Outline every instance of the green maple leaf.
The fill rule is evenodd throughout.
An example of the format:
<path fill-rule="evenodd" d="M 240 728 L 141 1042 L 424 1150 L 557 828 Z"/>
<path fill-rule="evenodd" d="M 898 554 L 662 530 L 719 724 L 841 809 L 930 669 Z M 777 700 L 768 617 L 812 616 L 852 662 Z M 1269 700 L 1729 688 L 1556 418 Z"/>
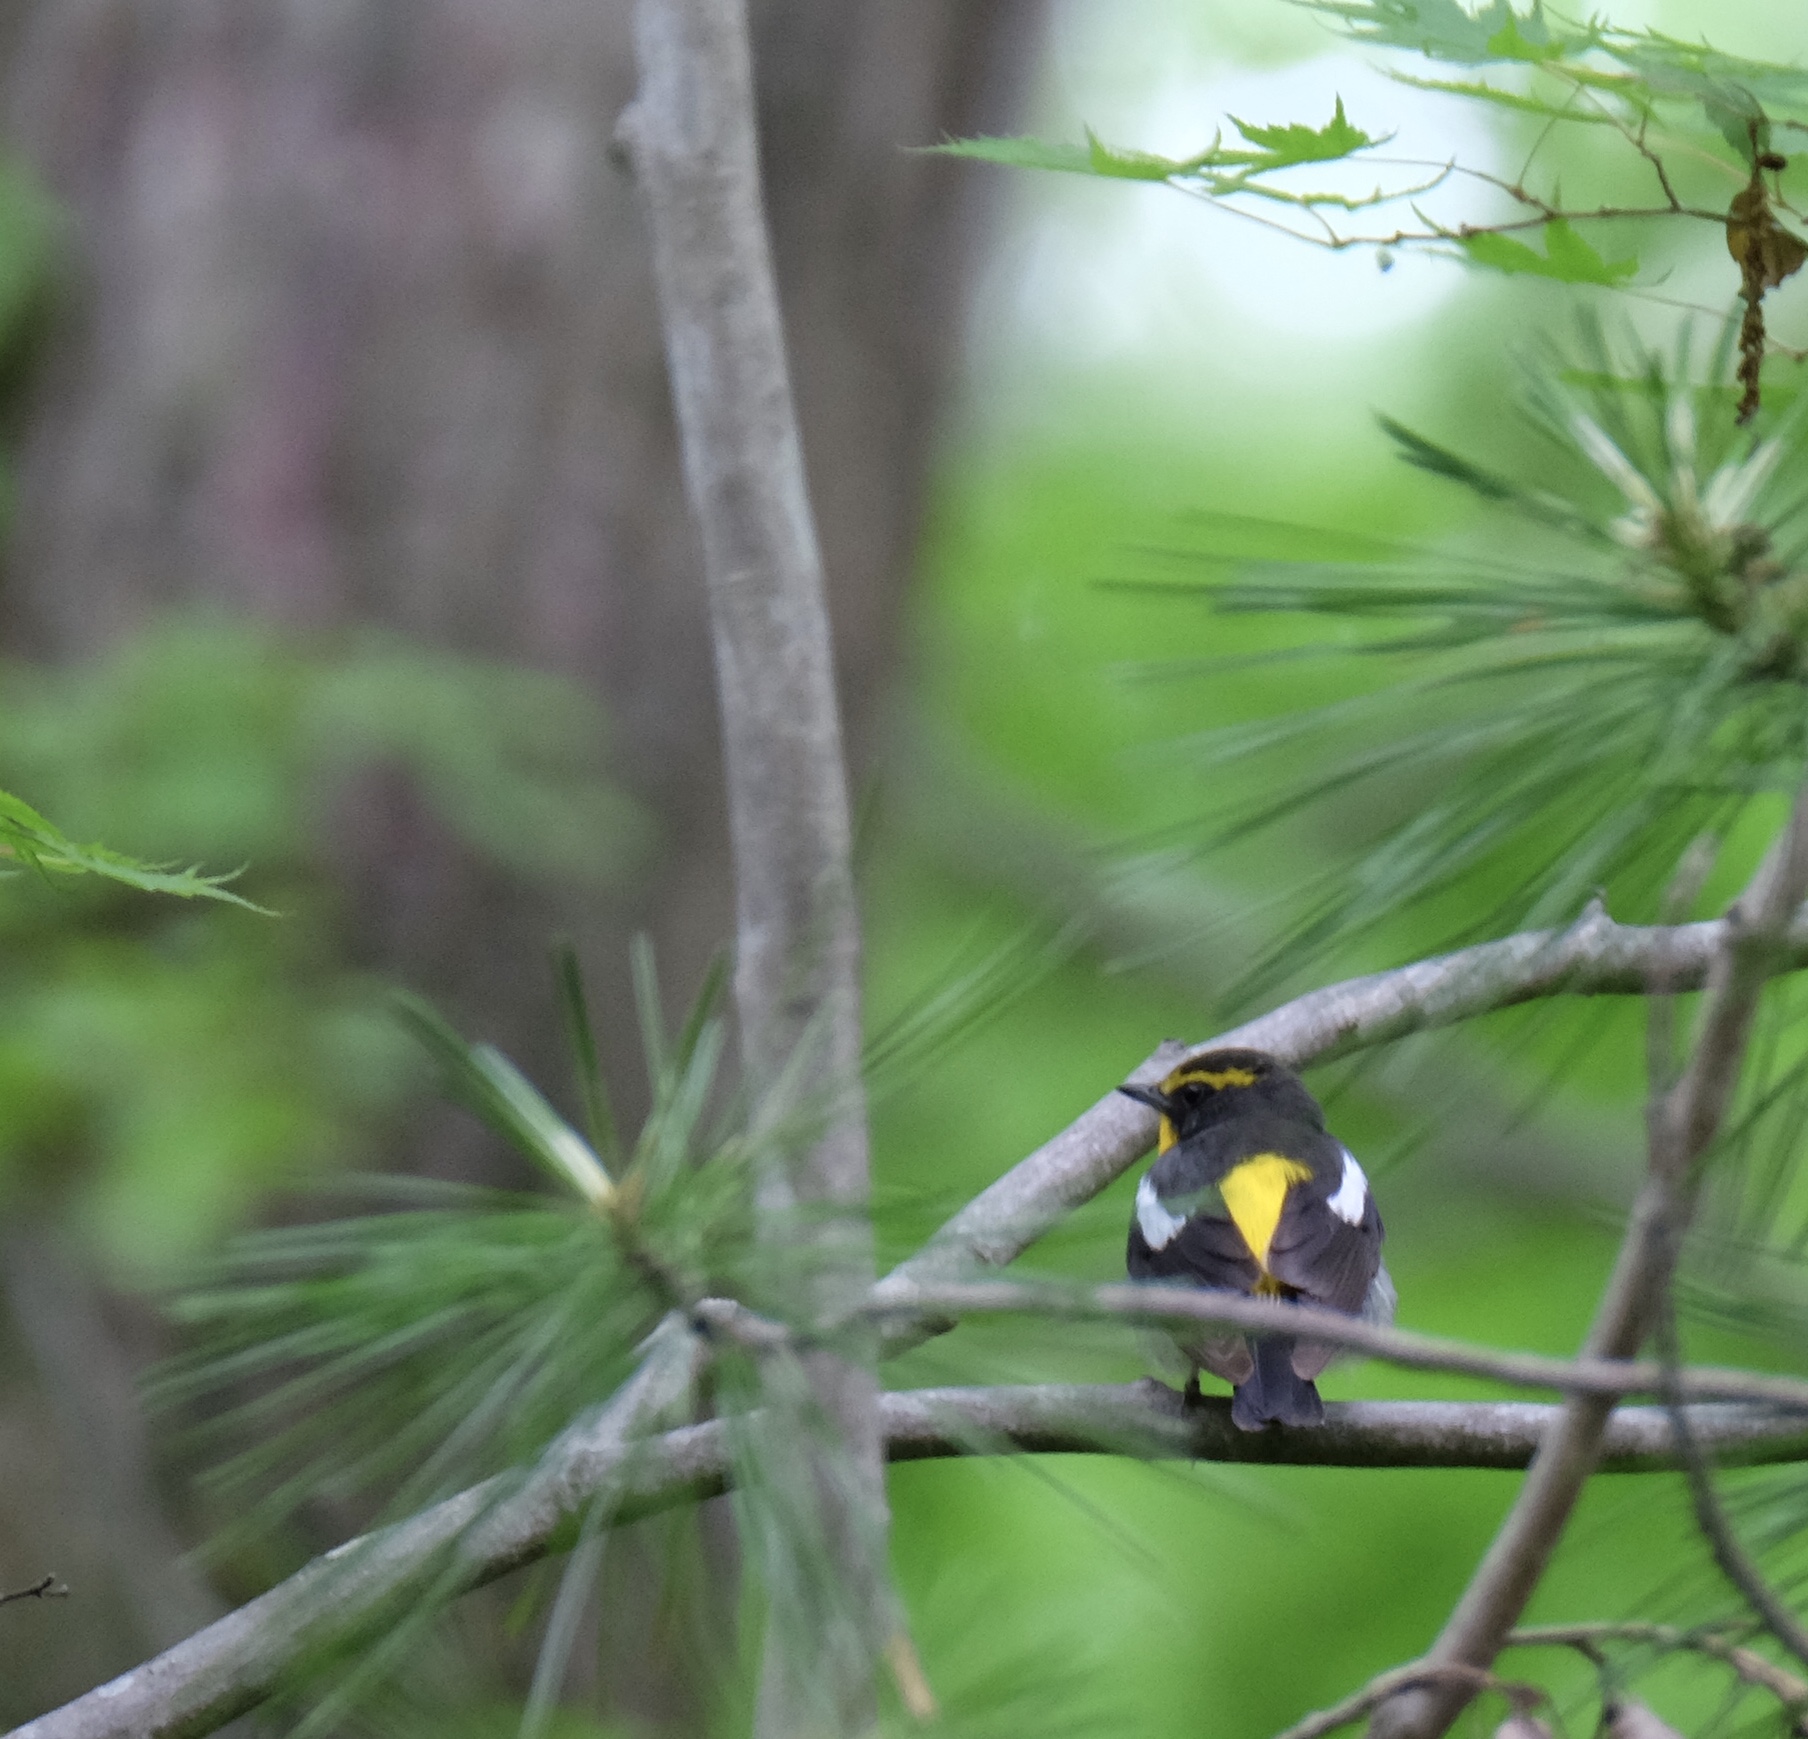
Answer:
<path fill-rule="evenodd" d="M 1262 151 L 1264 159 L 1258 167 L 1275 168 L 1302 163 L 1337 160 L 1374 145 L 1376 140 L 1347 121 L 1340 95 L 1336 100 L 1334 117 L 1318 130 L 1298 122 L 1268 127 L 1249 124 L 1234 115 L 1230 117 L 1244 138 Z"/>
<path fill-rule="evenodd" d="M 1467 256 L 1475 263 L 1510 274 L 1536 275 L 1564 282 L 1610 286 L 1631 278 L 1639 270 L 1636 255 L 1608 262 L 1565 220 L 1555 218 L 1544 225 L 1544 254 L 1513 237 L 1491 233 L 1470 234 L 1456 238 Z"/>
<path fill-rule="evenodd" d="M 266 910 L 224 887 L 233 875 L 207 876 L 193 868 L 177 869 L 165 864 L 147 863 L 97 844 L 80 845 L 29 805 L 12 794 L 0 790 L 0 859 L 7 859 L 43 874 L 93 874 L 147 891 L 183 897 L 215 899 L 259 912 Z"/>
<path fill-rule="evenodd" d="M 1087 128 L 1085 145 L 1036 139 L 985 137 L 947 142 L 931 149 L 939 154 L 985 161 L 1012 167 L 1093 175 L 1108 178 L 1160 182 L 1193 173 L 1224 160 L 1216 144 L 1191 158 L 1177 159 L 1108 144 Z"/>

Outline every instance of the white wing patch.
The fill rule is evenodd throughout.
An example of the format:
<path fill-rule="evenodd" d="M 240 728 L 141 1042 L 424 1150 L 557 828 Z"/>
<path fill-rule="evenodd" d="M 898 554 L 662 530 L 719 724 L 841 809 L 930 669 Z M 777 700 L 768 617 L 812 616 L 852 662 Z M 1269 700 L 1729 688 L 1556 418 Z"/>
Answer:
<path fill-rule="evenodd" d="M 1150 1176 L 1145 1176 L 1139 1186 L 1136 1197 L 1136 1220 L 1145 1240 L 1152 1250 L 1161 1251 L 1182 1230 L 1186 1222 L 1184 1218 L 1175 1216 L 1161 1203 Z"/>
<path fill-rule="evenodd" d="M 1359 1314 L 1364 1321 L 1390 1327 L 1394 1323 L 1397 1307 L 1397 1291 L 1384 1264 L 1378 1267 Z"/>
<path fill-rule="evenodd" d="M 1364 1214 L 1368 1191 L 1365 1173 L 1355 1157 L 1344 1148 L 1342 1174 L 1338 1188 L 1328 1201 L 1329 1210 L 1346 1223 L 1353 1226 L 1361 1224 Z"/>

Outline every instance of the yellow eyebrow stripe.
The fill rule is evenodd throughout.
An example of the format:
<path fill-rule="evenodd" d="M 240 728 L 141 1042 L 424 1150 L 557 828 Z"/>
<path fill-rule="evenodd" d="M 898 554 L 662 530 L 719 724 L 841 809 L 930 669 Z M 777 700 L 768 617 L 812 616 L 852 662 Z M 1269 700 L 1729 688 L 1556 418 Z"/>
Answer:
<path fill-rule="evenodd" d="M 1313 1176 L 1309 1166 L 1279 1153 L 1258 1154 L 1239 1163 L 1223 1178 L 1220 1187 L 1226 1209 L 1258 1264 L 1266 1271 L 1267 1254 L 1280 1218 L 1287 1191 L 1295 1183 L 1307 1181 Z"/>
<path fill-rule="evenodd" d="M 1258 1077 L 1255 1071 L 1233 1066 L 1220 1070 L 1180 1069 L 1170 1074 L 1161 1084 L 1161 1092 L 1170 1093 L 1187 1084 L 1203 1084 L 1219 1090 L 1231 1086 L 1250 1086 L 1256 1084 Z"/>

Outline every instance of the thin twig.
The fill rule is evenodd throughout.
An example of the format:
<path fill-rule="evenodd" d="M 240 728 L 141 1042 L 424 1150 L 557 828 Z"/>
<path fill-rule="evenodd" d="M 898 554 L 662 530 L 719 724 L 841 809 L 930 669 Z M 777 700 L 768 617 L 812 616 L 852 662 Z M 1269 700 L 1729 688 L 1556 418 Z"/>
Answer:
<path fill-rule="evenodd" d="M 1600 1644 L 1618 1641 L 1648 1646 L 1663 1652 L 1692 1652 L 1723 1663 L 1745 1682 L 1773 1694 L 1792 1718 L 1791 1732 L 1808 1736 L 1808 1683 L 1757 1653 L 1710 1630 L 1684 1630 L 1670 1625 L 1630 1622 L 1598 1622 L 1581 1624 L 1520 1627 L 1506 1638 L 1507 1647 L 1567 1647 L 1598 1660 Z"/>
<path fill-rule="evenodd" d="M 1808 1629 L 1771 1586 L 1739 1541 L 1715 1489 L 1711 1467 L 1704 1449 L 1696 1440 L 1683 1397 L 1674 1299 L 1667 1290 L 1661 1305 L 1655 1338 L 1663 1377 L 1663 1399 L 1672 1421 L 1674 1442 L 1681 1457 L 1697 1526 L 1723 1576 L 1746 1602 L 1775 1640 L 1801 1663 L 1808 1666 Z"/>
<path fill-rule="evenodd" d="M 1673 1437 L 1683 1464 L 1697 1525 L 1719 1569 L 1778 1642 L 1798 1660 L 1808 1664 L 1808 1632 L 1765 1578 L 1739 1541 L 1714 1488 L 1712 1468 L 1702 1447 L 1696 1440 L 1685 1403 L 1674 1293 L 1674 1278 L 1681 1254 L 1679 1237 L 1672 1233 L 1665 1263 L 1670 1281 L 1663 1287 L 1657 1308 L 1654 1337 L 1662 1378 L 1661 1396 L 1672 1420 Z M 1658 980 L 1648 1001 L 1648 1064 L 1654 1133 L 1661 1127 L 1664 1106 L 1674 1085 L 1671 1073 L 1675 1001 L 1667 985 Z M 1712 856 L 1698 839 L 1679 867 L 1676 882 L 1665 898 L 1667 917 L 1687 908 L 1712 864 Z"/>
<path fill-rule="evenodd" d="M 1052 1282 L 974 1281 L 876 1288 L 869 1312 L 887 1317 L 899 1311 L 940 1321 L 978 1314 L 1026 1314 L 1054 1320 L 1112 1320 L 1148 1325 L 1196 1323 L 1305 1338 L 1411 1369 L 1463 1375 L 1514 1385 L 1605 1397 L 1661 1393 L 1666 1379 L 1661 1363 L 1583 1355 L 1576 1359 L 1500 1351 L 1375 1324 L 1331 1310 L 1228 1292 L 1152 1283 L 1123 1282 L 1089 1287 Z M 1808 1411 L 1808 1379 L 1739 1370 L 1694 1368 L 1677 1374 L 1681 1392 L 1690 1401 L 1739 1401 Z M 756 1317 L 762 1337 L 778 1326 Z M 737 1334 L 750 1339 L 756 1331 L 742 1327 Z"/>
<path fill-rule="evenodd" d="M 0 1594 L 0 1605 L 27 1599 L 58 1599 L 67 1597 L 70 1589 L 52 1572 L 31 1586 Z"/>

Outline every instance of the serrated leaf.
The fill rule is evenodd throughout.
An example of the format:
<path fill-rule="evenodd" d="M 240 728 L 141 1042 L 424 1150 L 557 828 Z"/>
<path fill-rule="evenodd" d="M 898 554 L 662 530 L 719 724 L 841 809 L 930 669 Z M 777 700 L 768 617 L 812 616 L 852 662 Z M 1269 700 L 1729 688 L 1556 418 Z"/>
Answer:
<path fill-rule="evenodd" d="M 952 141 L 930 148 L 937 153 L 995 163 L 1010 167 L 1090 175 L 1103 178 L 1158 182 L 1195 173 L 1208 166 L 1250 166 L 1254 160 L 1246 153 L 1223 153 L 1216 144 L 1191 158 L 1179 159 L 1108 144 L 1087 128 L 1085 145 L 1052 142 L 1031 138 L 980 138 Z"/>
<path fill-rule="evenodd" d="M 1536 13 L 1528 17 L 1509 16 L 1507 23 L 1488 39 L 1487 48 L 1492 58 L 1535 63 L 1539 63 L 1562 58 L 1565 52 L 1564 44 L 1554 42 L 1541 16 Z"/>
<path fill-rule="evenodd" d="M 945 142 L 926 149 L 932 153 L 993 163 L 1011 167 L 1086 174 L 1095 173 L 1088 147 L 1079 144 L 1047 141 L 1030 137 L 976 137 Z"/>
<path fill-rule="evenodd" d="M 1719 109 L 1741 122 L 1762 118 L 1767 108 L 1793 107 L 1808 103 L 1808 69 L 1728 54 L 1701 42 L 1687 42 L 1649 31 L 1611 43 L 1613 57 L 1638 77 L 1661 99 L 1700 101 L 1717 127 L 1714 111 Z M 1734 144 L 1749 149 L 1749 136 Z"/>
<path fill-rule="evenodd" d="M 1231 119 L 1245 139 L 1262 150 L 1267 160 L 1260 166 L 1276 168 L 1294 164 L 1338 160 L 1377 143 L 1372 137 L 1348 122 L 1342 101 L 1338 95 L 1333 118 L 1323 127 L 1315 129 L 1300 123 L 1266 126 L 1251 125 L 1232 114 Z"/>
<path fill-rule="evenodd" d="M 1217 156 L 1214 149 L 1187 160 L 1176 160 L 1128 148 L 1111 147 L 1087 129 L 1090 172 L 1101 177 L 1163 182 L 1175 176 L 1194 172 Z"/>
<path fill-rule="evenodd" d="M 0 790 L 0 856 L 11 856 L 23 866 L 42 873 L 94 874 L 149 892 L 165 893 L 182 898 L 212 898 L 267 915 L 273 914 L 223 886 L 240 872 L 208 877 L 194 867 L 177 870 L 166 864 L 150 864 L 98 844 L 81 845 L 66 836 L 46 818 L 18 797 Z"/>
<path fill-rule="evenodd" d="M 1613 286 L 1633 277 L 1639 269 L 1636 255 L 1608 262 L 1564 219 L 1553 219 L 1543 226 L 1545 250 L 1543 254 L 1511 236 L 1487 232 L 1455 237 L 1472 262 L 1509 274 L 1535 275 L 1569 283 Z"/>
<path fill-rule="evenodd" d="M 1479 81 L 1420 79 L 1401 72 L 1389 72 L 1392 81 L 1412 88 L 1461 96 L 1518 112 L 1532 114 L 1547 119 L 1588 125 L 1611 126 L 1616 124 L 1615 117 L 1595 109 L 1577 107 L 1572 100 L 1561 104 L 1532 95 L 1497 88 Z"/>
<path fill-rule="evenodd" d="M 1311 9 L 1340 19 L 1351 35 L 1368 44 L 1413 50 L 1431 58 L 1473 65 L 1502 60 L 1554 60 L 1594 44 L 1599 33 L 1592 26 L 1574 37 L 1553 34 L 1538 0 L 1527 13 L 1516 12 L 1508 0 L 1496 0 L 1473 14 L 1454 0 L 1297 0 Z"/>

